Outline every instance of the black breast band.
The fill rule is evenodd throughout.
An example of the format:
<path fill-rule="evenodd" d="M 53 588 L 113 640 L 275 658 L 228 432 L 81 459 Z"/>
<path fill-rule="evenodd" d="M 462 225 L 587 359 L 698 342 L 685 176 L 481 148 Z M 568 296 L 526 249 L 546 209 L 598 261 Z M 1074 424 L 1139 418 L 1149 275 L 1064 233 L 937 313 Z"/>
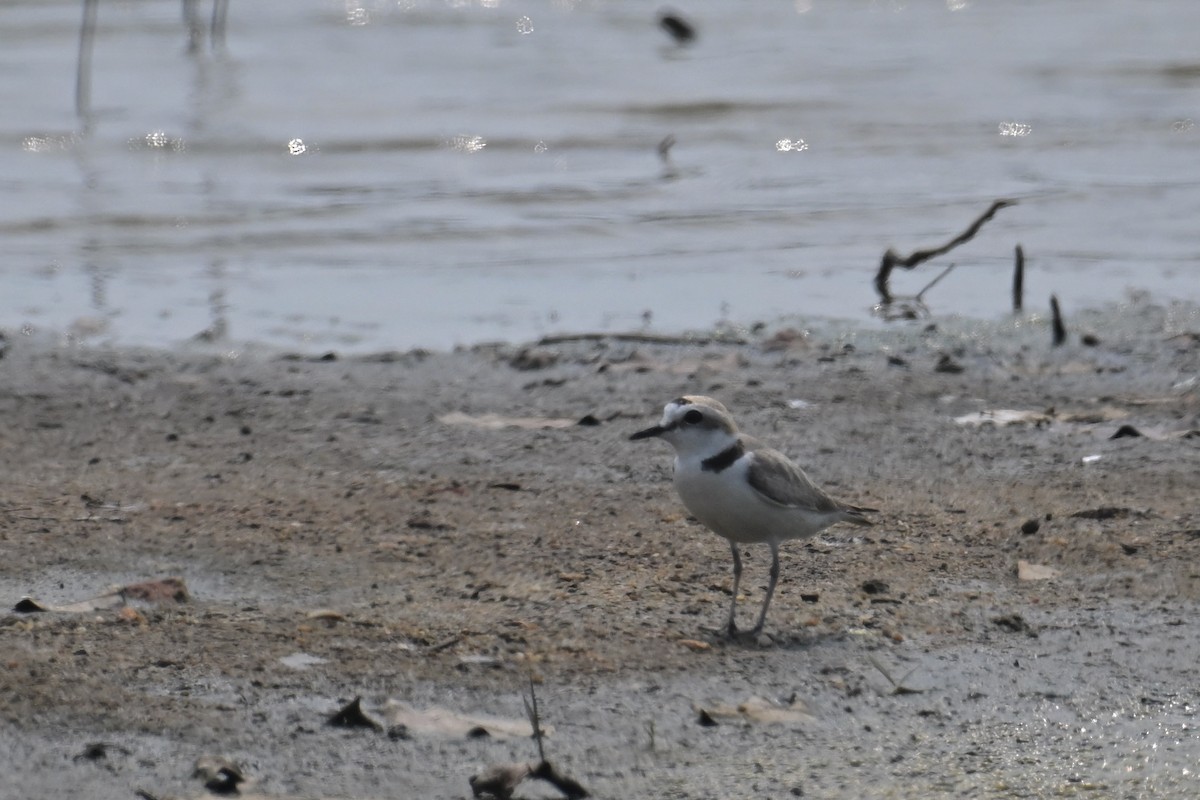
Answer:
<path fill-rule="evenodd" d="M 745 453 L 745 449 L 741 441 L 737 441 L 726 449 L 713 456 L 706 459 L 701 462 L 701 466 L 702 470 L 719 473 L 731 466 Z"/>

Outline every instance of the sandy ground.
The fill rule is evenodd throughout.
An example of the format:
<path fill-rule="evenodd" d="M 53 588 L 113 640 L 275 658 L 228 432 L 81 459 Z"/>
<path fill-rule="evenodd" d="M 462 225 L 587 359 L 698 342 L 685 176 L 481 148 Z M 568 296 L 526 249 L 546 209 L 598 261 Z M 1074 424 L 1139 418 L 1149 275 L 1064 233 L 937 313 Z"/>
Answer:
<path fill-rule="evenodd" d="M 332 728 L 325 719 L 355 695 L 380 720 L 387 700 L 520 720 L 528 677 L 535 676 L 551 761 L 600 797 L 1194 797 L 1200 794 L 1197 665 L 1200 661 L 1200 313 L 1143 300 L 1074 319 L 1100 342 L 1052 348 L 1043 322 L 908 324 L 873 333 L 823 326 L 793 338 L 768 330 L 741 343 L 666 344 L 609 339 L 354 358 L 104 350 L 12 339 L 0 365 L 5 491 L 0 508 L 0 590 L 11 608 L 25 595 L 55 606 L 102 595 L 109 587 L 172 576 L 186 580 L 190 602 L 136 603 L 125 608 L 0 615 L 0 760 L 4 797 L 204 797 L 192 766 L 204 755 L 234 759 L 267 796 L 469 798 L 468 777 L 488 763 L 537 759 L 529 739 Z M 835 497 L 881 509 L 874 528 L 840 526 L 784 548 L 783 577 L 762 640 L 729 642 L 715 634 L 728 605 L 732 569 L 726 543 L 687 518 L 670 487 L 670 447 L 626 438 L 656 420 L 664 402 L 682 393 L 709 393 L 728 404 L 744 428 L 792 455 Z M 741 611 L 748 625 L 766 586 L 766 548 L 748 547 Z M 966 425 L 954 418 L 1000 408 L 1036 412 L 1015 425 Z M 755 697 L 779 712 L 777 720 L 719 714 Z M 558 797 L 548 785 L 532 781 L 517 796 Z M 1021 580 L 1018 561 L 1054 571 Z M 1145 435 L 1111 439 L 1124 424 Z M 699 707 L 712 711 L 716 725 L 700 725 Z"/>

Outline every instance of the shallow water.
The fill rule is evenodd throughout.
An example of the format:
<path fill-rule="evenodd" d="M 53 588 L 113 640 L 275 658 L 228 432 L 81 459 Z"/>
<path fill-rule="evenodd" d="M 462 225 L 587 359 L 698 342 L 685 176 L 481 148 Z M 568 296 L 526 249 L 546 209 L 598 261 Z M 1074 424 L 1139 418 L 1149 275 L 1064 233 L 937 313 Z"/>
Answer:
<path fill-rule="evenodd" d="M 634 2 L 233 1 L 225 51 L 188 54 L 178 4 L 145 0 L 100 5 L 89 114 L 76 118 L 74 83 L 80 2 L 29 0 L 0 8 L 0 93 L 8 110 L 0 121 L 0 234 L 4 243 L 0 325 L 125 344 L 173 344 L 203 333 L 223 344 L 253 341 L 287 348 L 365 350 L 526 338 L 559 331 L 684 330 L 785 318 L 836 317 L 869 324 L 874 270 L 887 246 L 904 252 L 940 244 L 961 231 L 997 197 L 1018 198 L 959 250 L 892 280 L 897 293 L 915 293 L 949 263 L 959 267 L 925 296 L 934 313 L 994 318 L 1007 313 L 1014 245 L 1027 253 L 1026 306 L 1040 311 L 1055 291 L 1068 312 L 1122 299 L 1130 287 L 1200 301 L 1198 144 L 1200 5 L 1189 2 L 900 2 L 688 3 L 700 37 L 692 47 L 678 48 L 656 27 L 652 6 Z M 666 165 L 655 148 L 669 134 L 677 140 Z"/>

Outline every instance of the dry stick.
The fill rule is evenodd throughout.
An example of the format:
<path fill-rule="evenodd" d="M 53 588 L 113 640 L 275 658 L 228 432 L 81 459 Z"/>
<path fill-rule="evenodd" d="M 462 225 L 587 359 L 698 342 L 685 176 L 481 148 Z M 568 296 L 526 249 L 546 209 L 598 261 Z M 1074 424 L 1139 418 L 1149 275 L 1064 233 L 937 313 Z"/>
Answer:
<path fill-rule="evenodd" d="M 1003 199 L 994 202 L 991 207 L 978 218 L 962 233 L 941 247 L 916 251 L 903 259 L 890 247 L 884 255 L 874 283 L 882 305 L 888 305 L 894 300 L 888 286 L 888 282 L 892 270 L 897 267 L 910 270 L 923 262 L 943 254 L 973 238 L 984 223 L 991 219 L 997 211 L 1011 205 L 1015 205 L 1016 201 Z"/>
<path fill-rule="evenodd" d="M 1058 301 L 1056 296 L 1052 294 L 1050 298 L 1050 302 L 1052 314 L 1053 338 L 1052 342 L 1055 347 L 1062 345 L 1066 340 L 1067 335 Z"/>
<path fill-rule="evenodd" d="M 543 346 L 567 343 L 611 340 L 636 343 L 674 345 L 706 345 L 711 343 L 734 344 L 747 344 L 743 337 L 720 335 L 676 336 L 634 332 L 624 333 L 584 332 L 586 333 L 546 335 L 538 340 L 537 344 Z"/>
<path fill-rule="evenodd" d="M 1024 256 L 1023 247 L 1018 244 L 1015 248 L 1015 260 L 1012 293 L 1013 313 L 1019 313 L 1023 307 Z"/>

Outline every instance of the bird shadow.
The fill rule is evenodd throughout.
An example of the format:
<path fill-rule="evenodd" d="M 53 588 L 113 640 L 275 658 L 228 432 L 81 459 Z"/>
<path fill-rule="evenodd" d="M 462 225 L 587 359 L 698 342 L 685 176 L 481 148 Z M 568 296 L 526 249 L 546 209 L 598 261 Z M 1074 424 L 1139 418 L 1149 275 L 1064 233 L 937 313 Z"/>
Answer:
<path fill-rule="evenodd" d="M 713 647 L 726 650 L 771 651 L 810 651 L 827 645 L 844 643 L 849 635 L 842 631 L 823 631 L 807 630 L 799 632 L 768 630 L 756 635 L 749 631 L 740 631 L 731 637 L 724 628 L 702 627 L 701 632 L 705 641 Z"/>

